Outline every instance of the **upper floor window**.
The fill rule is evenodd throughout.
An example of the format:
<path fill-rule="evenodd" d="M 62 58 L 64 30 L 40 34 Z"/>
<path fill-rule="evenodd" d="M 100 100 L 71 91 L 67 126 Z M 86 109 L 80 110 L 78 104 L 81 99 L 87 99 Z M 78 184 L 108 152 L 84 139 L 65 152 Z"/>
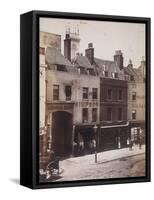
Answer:
<path fill-rule="evenodd" d="M 112 90 L 110 89 L 108 89 L 107 93 L 107 97 L 108 99 L 112 99 Z"/>
<path fill-rule="evenodd" d="M 83 87 L 83 99 L 88 99 L 88 88 L 87 87 Z"/>
<path fill-rule="evenodd" d="M 122 100 L 122 90 L 119 90 L 118 97 L 119 100 Z"/>
<path fill-rule="evenodd" d="M 88 121 L 88 108 L 83 108 L 82 111 L 82 119 L 83 123 L 87 123 Z"/>
<path fill-rule="evenodd" d="M 135 101 L 136 99 L 136 92 L 132 92 L 132 100 Z"/>
<path fill-rule="evenodd" d="M 53 85 L 53 100 L 59 100 L 59 85 Z"/>
<path fill-rule="evenodd" d="M 112 119 L 112 110 L 113 109 L 109 108 L 107 110 L 107 121 L 111 121 Z"/>
<path fill-rule="evenodd" d="M 92 122 L 96 122 L 97 120 L 97 108 L 92 108 Z"/>
<path fill-rule="evenodd" d="M 93 88 L 92 91 L 92 97 L 93 99 L 97 99 L 98 97 L 98 89 L 97 88 Z"/>
<path fill-rule="evenodd" d="M 122 108 L 119 108 L 118 111 L 118 120 L 122 120 Z"/>
<path fill-rule="evenodd" d="M 71 99 L 71 95 L 72 91 L 71 90 L 71 86 L 67 85 L 69 86 L 65 86 L 65 91 L 66 97 L 66 101 L 70 101 Z"/>
<path fill-rule="evenodd" d="M 132 113 L 132 119 L 135 120 L 136 118 L 136 110 L 133 110 Z"/>

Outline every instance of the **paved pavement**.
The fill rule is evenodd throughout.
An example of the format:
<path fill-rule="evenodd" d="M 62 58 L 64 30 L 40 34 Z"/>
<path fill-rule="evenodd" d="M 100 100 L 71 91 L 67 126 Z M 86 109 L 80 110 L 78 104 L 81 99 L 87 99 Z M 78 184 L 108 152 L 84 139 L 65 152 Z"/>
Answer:
<path fill-rule="evenodd" d="M 97 158 L 98 162 L 96 164 L 95 161 L 95 155 L 93 154 L 83 156 L 79 157 L 70 158 L 62 161 L 60 161 L 60 169 L 61 173 L 59 178 L 57 181 L 77 180 L 81 180 L 97 178 L 126 177 L 140 175 L 144 175 L 145 163 L 145 146 L 143 146 L 140 150 L 138 145 L 132 147 L 134 148 L 130 152 L 129 148 L 118 149 L 109 151 L 101 152 L 97 154 Z M 143 171 L 142 173 L 139 171 Z"/>

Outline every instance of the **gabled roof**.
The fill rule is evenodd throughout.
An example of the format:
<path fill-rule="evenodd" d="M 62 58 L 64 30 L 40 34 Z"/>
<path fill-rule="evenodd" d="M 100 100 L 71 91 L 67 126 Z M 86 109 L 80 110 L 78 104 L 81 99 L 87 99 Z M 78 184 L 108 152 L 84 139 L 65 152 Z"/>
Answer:
<path fill-rule="evenodd" d="M 58 65 L 71 66 L 72 68 L 72 65 L 69 60 L 68 60 L 62 55 L 60 51 L 55 48 L 49 47 L 48 46 L 46 50 L 45 59 L 46 63 L 50 65 L 53 64 Z"/>
<path fill-rule="evenodd" d="M 76 66 L 85 67 L 83 68 L 89 69 L 93 69 L 93 68 L 88 59 L 86 56 L 78 55 L 77 56 L 74 60 Z"/>

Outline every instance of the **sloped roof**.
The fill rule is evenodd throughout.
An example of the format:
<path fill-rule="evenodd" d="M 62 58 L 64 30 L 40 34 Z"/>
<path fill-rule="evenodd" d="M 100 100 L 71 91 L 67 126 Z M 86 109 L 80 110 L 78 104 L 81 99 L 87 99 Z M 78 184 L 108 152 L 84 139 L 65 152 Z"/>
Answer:
<path fill-rule="evenodd" d="M 106 60 L 100 59 L 95 57 L 94 60 L 94 61 L 99 67 L 103 68 L 104 65 L 108 65 L 115 64 L 114 61 Z"/>
<path fill-rule="evenodd" d="M 93 68 L 90 63 L 87 57 L 86 56 L 78 55 L 77 56 L 74 61 L 75 61 L 75 64 L 81 67 L 93 69 Z"/>
<path fill-rule="evenodd" d="M 60 51 L 55 48 L 49 47 L 47 47 L 45 56 L 45 60 L 47 64 L 54 64 L 68 66 L 72 66 L 72 65 L 69 60 L 68 60 L 62 55 Z"/>
<path fill-rule="evenodd" d="M 107 68 L 109 78 L 110 76 L 111 78 L 111 72 L 117 72 L 117 73 L 122 75 L 123 74 L 123 70 L 120 70 L 119 68 L 114 61 L 100 59 L 98 58 L 94 58 L 94 61 L 97 67 L 97 70 L 99 74 L 103 74 L 102 73 L 105 65 Z"/>

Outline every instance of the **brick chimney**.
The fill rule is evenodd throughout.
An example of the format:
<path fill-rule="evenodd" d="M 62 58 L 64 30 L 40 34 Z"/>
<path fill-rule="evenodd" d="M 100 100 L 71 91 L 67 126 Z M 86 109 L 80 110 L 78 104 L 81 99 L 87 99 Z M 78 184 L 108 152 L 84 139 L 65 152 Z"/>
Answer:
<path fill-rule="evenodd" d="M 88 47 L 85 51 L 85 55 L 88 59 L 91 64 L 92 65 L 94 61 L 94 52 L 93 43 L 90 43 L 89 42 Z"/>
<path fill-rule="evenodd" d="M 123 55 L 121 51 L 122 50 L 117 50 L 116 52 L 115 50 L 114 61 L 116 63 L 120 70 L 124 69 L 123 68 Z"/>

